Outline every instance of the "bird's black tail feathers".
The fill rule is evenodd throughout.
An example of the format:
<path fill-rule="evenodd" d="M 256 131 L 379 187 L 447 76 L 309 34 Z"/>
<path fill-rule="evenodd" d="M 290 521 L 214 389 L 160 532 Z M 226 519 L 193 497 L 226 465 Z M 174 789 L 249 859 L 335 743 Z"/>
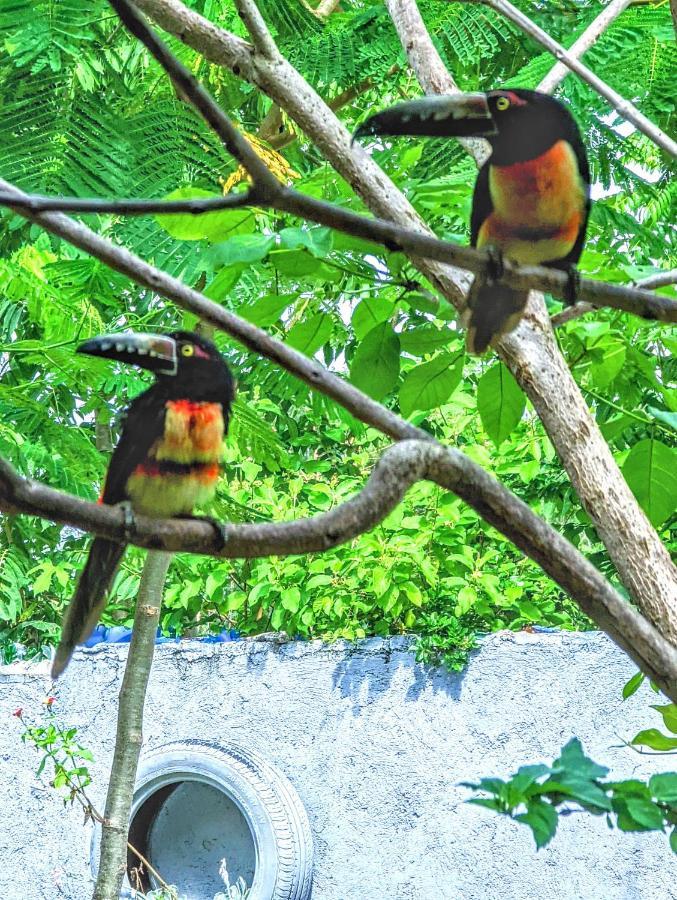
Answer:
<path fill-rule="evenodd" d="M 124 545 L 101 538 L 96 538 L 92 544 L 85 567 L 81 574 L 75 593 L 67 609 L 63 620 L 61 637 L 52 666 L 51 676 L 55 679 L 66 669 L 76 645 L 87 638 L 91 634 L 106 603 L 106 597 L 125 549 Z"/>
<path fill-rule="evenodd" d="M 477 355 L 482 355 L 496 337 L 510 332 L 517 326 L 527 301 L 528 293 L 513 289 L 505 285 L 486 281 L 478 276 L 472 285 L 468 299 L 469 315 L 466 340 L 468 352 Z"/>

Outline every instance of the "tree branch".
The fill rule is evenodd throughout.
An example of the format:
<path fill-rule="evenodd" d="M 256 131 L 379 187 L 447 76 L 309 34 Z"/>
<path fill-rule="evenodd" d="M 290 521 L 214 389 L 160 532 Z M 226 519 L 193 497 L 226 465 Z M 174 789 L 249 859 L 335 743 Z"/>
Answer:
<path fill-rule="evenodd" d="M 155 641 L 160 614 L 164 584 L 172 553 L 150 551 L 146 559 L 139 588 L 131 642 L 119 699 L 116 741 L 102 829 L 99 866 L 93 900 L 118 900 L 126 867 L 128 829 L 142 739 L 144 701 L 154 653 Z"/>
<path fill-rule="evenodd" d="M 572 58 L 579 59 L 591 48 L 601 35 L 630 4 L 633 0 L 613 0 L 605 7 L 567 51 L 568 55 Z M 544 93 L 553 93 L 569 72 L 570 68 L 562 62 L 557 62 L 540 83 L 536 89 Z"/>
<path fill-rule="evenodd" d="M 528 35 L 542 45 L 555 56 L 558 61 L 577 74 L 608 102 L 623 118 L 630 122 L 658 146 L 672 157 L 677 157 L 677 143 L 639 111 L 635 106 L 615 91 L 570 52 L 566 50 L 522 12 L 506 0 L 451 0 L 454 2 L 482 4 L 487 6 L 512 21 Z"/>
<path fill-rule="evenodd" d="M 431 440 L 406 440 L 387 448 L 360 493 L 332 510 L 311 518 L 282 523 L 225 524 L 226 544 L 221 547 L 210 524 L 196 521 L 158 520 L 138 515 L 133 544 L 154 549 L 206 553 L 224 558 L 240 558 L 320 552 L 348 541 L 378 524 L 400 503 L 410 486 L 425 478 L 458 495 L 544 569 L 618 645 L 622 647 L 652 679 L 656 680 L 671 698 L 677 699 L 677 651 L 644 617 L 625 602 L 582 554 L 492 476 L 455 449 L 446 448 Z M 46 517 L 117 541 L 125 540 L 125 518 L 121 509 L 90 503 L 19 476 L 6 461 L 0 459 L 0 508 Z"/>
<path fill-rule="evenodd" d="M 580 302 L 557 313 L 551 317 L 551 324 L 553 328 L 563 325 L 599 308 L 595 305 L 587 302 Z M 677 269 L 657 273 L 644 279 L 634 282 L 635 286 L 645 290 L 651 290 L 677 283 Z"/>
<path fill-rule="evenodd" d="M 279 52 L 266 23 L 253 0 L 234 0 L 238 13 L 250 36 L 256 52 L 271 60 L 279 57 Z"/>
<path fill-rule="evenodd" d="M 455 94 L 461 92 L 447 69 L 430 37 L 417 6 L 415 0 L 384 0 L 409 63 L 426 94 Z M 459 141 L 469 155 L 481 166 L 490 153 L 487 141 L 475 138 L 464 138 Z"/>
<path fill-rule="evenodd" d="M 0 178 L 0 205 L 7 205 L 30 218 L 43 211 L 118 212 L 134 215 L 185 212 L 193 215 L 228 208 L 248 206 L 276 209 L 382 245 L 391 250 L 401 250 L 424 258 L 452 264 L 475 273 L 484 273 L 491 260 L 486 251 L 432 237 L 382 220 L 369 218 L 302 194 L 281 184 L 269 173 L 274 185 L 268 180 L 263 186 L 253 175 L 254 183 L 246 193 L 236 195 L 232 201 L 230 196 L 178 201 L 107 200 L 48 197 L 26 194 Z M 647 319 L 677 323 L 677 303 L 664 295 L 655 295 L 638 287 L 581 278 L 577 290 L 577 297 L 598 307 L 609 307 L 622 310 Z M 561 299 L 565 297 L 569 286 L 568 276 L 559 270 L 537 266 L 519 266 L 506 259 L 502 281 L 513 287 L 546 291 Z M 238 134 L 224 114 L 219 110 L 219 115 Z M 226 134 L 225 126 L 220 128 L 219 135 Z"/>

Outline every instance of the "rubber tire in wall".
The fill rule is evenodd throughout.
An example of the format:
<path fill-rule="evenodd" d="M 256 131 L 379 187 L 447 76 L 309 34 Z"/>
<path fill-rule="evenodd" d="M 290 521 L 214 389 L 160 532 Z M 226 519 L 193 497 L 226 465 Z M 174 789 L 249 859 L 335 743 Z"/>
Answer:
<path fill-rule="evenodd" d="M 173 742 L 144 752 L 140 761 L 132 811 L 132 818 L 141 805 L 160 788 L 178 780 L 197 780 L 221 790 L 239 806 L 251 830 L 256 848 L 256 865 L 250 900 L 310 900 L 312 889 L 313 852 L 309 821 L 303 805 L 294 788 L 284 775 L 257 753 L 228 743 L 196 740 Z M 92 870 L 98 866 L 100 830 L 97 826 L 92 845 Z M 131 896 L 128 891 L 121 896 Z"/>

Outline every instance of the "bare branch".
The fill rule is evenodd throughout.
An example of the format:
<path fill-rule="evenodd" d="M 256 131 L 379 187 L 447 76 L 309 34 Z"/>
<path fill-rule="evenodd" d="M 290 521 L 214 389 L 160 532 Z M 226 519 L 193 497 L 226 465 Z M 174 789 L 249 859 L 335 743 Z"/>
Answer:
<path fill-rule="evenodd" d="M 10 206 L 19 213 L 36 215 L 44 211 L 117 212 L 133 215 L 185 212 L 193 214 L 249 205 L 282 210 L 303 218 L 385 246 L 390 250 L 402 250 L 422 257 L 453 264 L 476 273 L 483 273 L 490 261 L 486 251 L 445 241 L 377 219 L 372 219 L 347 211 L 341 207 L 306 196 L 275 181 L 276 187 L 272 195 L 256 181 L 247 193 L 231 196 L 179 201 L 108 201 L 93 199 L 44 197 L 39 195 L 26 195 L 0 178 L 0 205 Z M 581 278 L 577 292 L 580 299 L 591 302 L 594 306 L 620 309 L 651 320 L 677 322 L 677 303 L 666 296 L 653 294 L 638 287 Z M 517 288 L 546 290 L 556 297 L 563 298 L 569 286 L 568 276 L 559 270 L 536 266 L 520 267 L 506 260 L 503 281 Z"/>
<path fill-rule="evenodd" d="M 677 269 L 672 269 L 649 276 L 636 282 L 636 286 L 646 290 L 650 290 L 671 285 L 677 284 Z"/>
<path fill-rule="evenodd" d="M 456 493 L 535 561 L 578 602 L 582 609 L 657 682 L 671 698 L 677 699 L 677 651 L 646 619 L 619 596 L 591 563 L 522 501 L 512 495 L 496 479 L 455 449 L 446 448 L 431 440 L 406 440 L 387 448 L 361 492 L 329 512 L 311 518 L 284 523 L 248 524 L 225 524 L 227 543 L 221 548 L 210 524 L 193 521 L 157 520 L 138 515 L 134 543 L 148 548 L 205 553 L 230 558 L 308 553 L 326 550 L 373 528 L 400 502 L 410 487 L 424 478 Z M 0 507 L 15 514 L 19 511 L 42 516 L 120 541 L 125 539 L 125 514 L 116 508 L 90 503 L 19 476 L 7 462 L 0 459 Z"/>
<path fill-rule="evenodd" d="M 551 324 L 553 328 L 574 320 L 601 307 L 585 302 L 580 302 L 557 313 L 551 317 Z M 634 282 L 635 286 L 647 290 L 651 290 L 670 285 L 677 284 L 677 269 L 673 269 L 658 273 L 641 280 Z"/>
<path fill-rule="evenodd" d="M 417 6 L 415 0 L 385 0 L 388 10 L 412 69 L 426 94 L 453 94 L 461 92 L 448 71 L 431 39 Z M 489 155 L 489 145 L 485 140 L 464 138 L 459 141 L 466 151 L 480 166 Z"/>
<path fill-rule="evenodd" d="M 561 326 L 566 323 L 577 319 L 599 308 L 587 302 L 580 302 L 561 311 L 553 315 L 550 320 L 553 328 Z"/>
<path fill-rule="evenodd" d="M 506 0 L 453 0 L 451 2 L 480 3 L 489 7 L 512 21 L 526 33 L 553 54 L 557 59 L 584 80 L 598 93 L 625 119 L 630 122 L 658 146 L 673 157 L 677 157 L 677 143 L 646 117 L 632 104 L 615 91 L 574 56 L 559 44 L 522 12 Z"/>
<path fill-rule="evenodd" d="M 567 51 L 571 58 L 579 59 L 591 48 L 601 35 L 630 4 L 633 0 L 613 0 L 603 8 L 600 13 Z M 546 75 L 536 89 L 546 93 L 553 93 L 570 71 L 569 67 L 562 62 L 558 62 Z"/>
<path fill-rule="evenodd" d="M 271 60 L 280 55 L 270 32 L 254 0 L 234 0 L 239 14 L 252 40 L 256 52 Z"/>

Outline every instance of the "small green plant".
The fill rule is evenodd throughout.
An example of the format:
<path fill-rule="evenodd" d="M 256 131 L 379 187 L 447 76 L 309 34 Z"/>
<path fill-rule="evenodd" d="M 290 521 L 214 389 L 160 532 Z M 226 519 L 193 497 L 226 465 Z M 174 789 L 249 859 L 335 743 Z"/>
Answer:
<path fill-rule="evenodd" d="M 497 778 L 483 778 L 478 784 L 464 783 L 466 787 L 483 792 L 489 796 L 471 798 L 468 802 L 486 807 L 509 817 L 531 828 L 538 849 L 548 844 L 556 832 L 559 817 L 572 813 L 571 803 L 593 815 L 605 815 L 610 828 L 617 827 L 623 831 L 670 831 L 670 847 L 677 854 L 677 773 L 663 773 L 652 776 L 647 783 L 634 779 L 617 782 L 603 780 L 609 770 L 586 757 L 579 739 L 573 738 L 562 750 L 560 756 L 549 766 L 543 764 L 524 766 L 507 782 Z"/>
<path fill-rule="evenodd" d="M 51 786 L 58 790 L 65 791 L 64 803 L 72 803 L 78 798 L 91 817 L 91 807 L 85 793 L 85 788 L 92 782 L 87 763 L 94 761 L 91 752 L 77 741 L 77 728 L 60 726 L 54 709 L 55 697 L 47 696 L 43 702 L 45 711 L 44 718 L 30 721 L 22 708 L 18 708 L 14 713 L 24 727 L 21 740 L 26 744 L 32 744 L 41 756 L 36 774 L 40 777 L 49 763 L 52 769 Z"/>

